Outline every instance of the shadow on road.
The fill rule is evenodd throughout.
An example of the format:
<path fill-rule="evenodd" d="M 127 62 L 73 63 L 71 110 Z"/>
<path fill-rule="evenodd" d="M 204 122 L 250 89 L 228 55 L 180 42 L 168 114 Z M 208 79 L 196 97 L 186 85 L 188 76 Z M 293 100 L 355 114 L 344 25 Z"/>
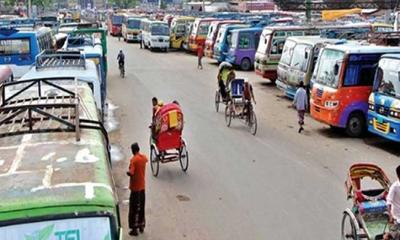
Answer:
<path fill-rule="evenodd" d="M 364 143 L 372 147 L 378 148 L 385 151 L 398 157 L 400 156 L 400 149 L 398 143 L 378 137 L 372 136 L 363 139 Z"/>

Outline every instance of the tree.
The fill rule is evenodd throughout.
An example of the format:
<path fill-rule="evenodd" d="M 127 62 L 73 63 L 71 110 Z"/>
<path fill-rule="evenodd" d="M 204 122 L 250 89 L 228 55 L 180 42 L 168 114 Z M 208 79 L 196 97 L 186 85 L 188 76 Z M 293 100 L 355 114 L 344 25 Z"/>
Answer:
<path fill-rule="evenodd" d="M 5 0 L 4 3 L 5 6 L 8 7 L 12 7 L 16 5 L 16 0 Z"/>
<path fill-rule="evenodd" d="M 44 10 L 47 8 L 51 7 L 52 1 L 53 0 L 32 0 L 32 5 L 36 5 L 38 8 L 42 8 Z"/>
<path fill-rule="evenodd" d="M 117 6 L 123 8 L 132 8 L 136 6 L 137 4 L 137 0 L 109 0 L 109 3 L 114 6 Z"/>

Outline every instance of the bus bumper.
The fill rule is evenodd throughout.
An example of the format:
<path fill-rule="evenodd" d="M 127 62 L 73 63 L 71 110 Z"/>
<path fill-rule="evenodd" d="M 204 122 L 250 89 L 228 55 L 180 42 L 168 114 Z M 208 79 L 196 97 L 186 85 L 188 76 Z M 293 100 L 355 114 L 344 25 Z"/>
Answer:
<path fill-rule="evenodd" d="M 310 102 L 311 107 L 310 109 L 311 117 L 316 120 L 320 122 L 328 125 L 337 127 L 341 128 L 345 128 L 346 126 L 340 124 L 340 113 L 341 112 L 336 109 L 328 109 L 315 103 L 312 99 Z"/>
<path fill-rule="evenodd" d="M 393 119 L 389 117 L 383 116 L 373 111 L 368 111 L 368 131 L 369 131 L 384 138 L 389 139 L 393 141 L 400 142 L 400 118 L 399 120 Z"/>

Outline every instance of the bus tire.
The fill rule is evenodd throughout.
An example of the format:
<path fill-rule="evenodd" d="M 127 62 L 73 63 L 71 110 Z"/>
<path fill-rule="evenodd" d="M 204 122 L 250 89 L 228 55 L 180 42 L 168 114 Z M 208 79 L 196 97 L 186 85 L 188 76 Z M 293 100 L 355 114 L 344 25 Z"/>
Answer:
<path fill-rule="evenodd" d="M 240 68 L 245 71 L 249 71 L 251 68 L 251 62 L 249 58 L 246 58 L 242 59 L 242 60 L 240 64 Z"/>
<path fill-rule="evenodd" d="M 346 134 L 351 137 L 361 137 L 365 129 L 365 119 L 364 115 L 360 112 L 354 112 L 350 114 L 346 127 Z"/>

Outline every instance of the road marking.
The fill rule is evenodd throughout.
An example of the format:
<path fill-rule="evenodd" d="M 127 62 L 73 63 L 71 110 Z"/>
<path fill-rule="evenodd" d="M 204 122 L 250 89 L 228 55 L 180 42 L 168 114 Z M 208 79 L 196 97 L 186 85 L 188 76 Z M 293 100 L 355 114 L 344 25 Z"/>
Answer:
<path fill-rule="evenodd" d="M 54 157 L 56 154 L 55 152 L 51 152 L 47 154 L 40 159 L 43 161 L 47 161 Z"/>

